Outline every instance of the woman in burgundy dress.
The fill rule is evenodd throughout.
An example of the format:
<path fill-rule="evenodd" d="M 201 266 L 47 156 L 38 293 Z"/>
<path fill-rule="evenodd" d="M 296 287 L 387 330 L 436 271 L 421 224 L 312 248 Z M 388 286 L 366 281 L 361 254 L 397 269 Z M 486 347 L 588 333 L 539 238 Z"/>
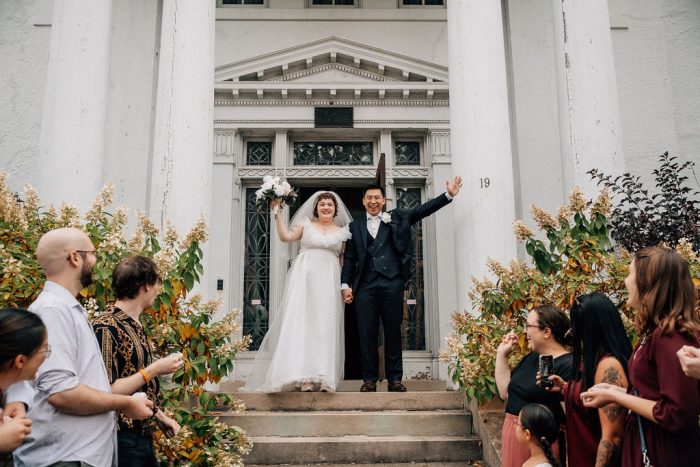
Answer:
<path fill-rule="evenodd" d="M 636 310 L 635 327 L 640 337 L 629 363 L 630 391 L 626 392 L 617 386 L 604 383 L 596 385 L 580 395 L 585 406 L 600 408 L 614 403 L 632 411 L 626 419 L 622 451 L 622 465 L 632 467 L 643 466 L 641 434 L 645 440 L 651 466 L 700 466 L 700 428 L 698 424 L 700 413 L 700 389 L 698 381 L 684 374 L 675 352 L 685 345 L 697 345 L 700 332 L 700 319 L 694 311 L 694 288 L 687 264 L 677 252 L 667 248 L 651 247 L 638 251 L 630 266 L 629 276 L 624 280 L 629 294 L 628 304 Z M 643 427 L 640 433 L 639 421 Z"/>
<path fill-rule="evenodd" d="M 567 426 L 567 446 L 569 467 L 586 467 L 619 465 L 621 445 L 625 419 L 624 410 L 619 405 L 611 404 L 597 410 L 583 406 L 579 395 L 595 384 L 608 383 L 627 390 L 628 384 L 628 361 L 632 352 L 632 348 L 621 319 L 619 311 L 609 298 L 599 292 L 578 296 L 570 311 L 573 339 L 573 361 L 574 375 L 568 383 L 558 376 L 549 377 L 555 384 L 553 391 L 564 391 Z"/>

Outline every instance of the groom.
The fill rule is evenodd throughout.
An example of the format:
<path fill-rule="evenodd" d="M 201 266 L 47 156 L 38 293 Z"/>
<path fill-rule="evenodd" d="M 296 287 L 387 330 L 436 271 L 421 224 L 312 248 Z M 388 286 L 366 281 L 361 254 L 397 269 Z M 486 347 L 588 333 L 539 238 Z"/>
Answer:
<path fill-rule="evenodd" d="M 457 176 L 451 181 L 446 182 L 446 193 L 410 210 L 393 210 L 387 213 L 382 211 L 385 204 L 385 194 L 382 187 L 374 185 L 365 188 L 363 198 L 366 215 L 358 216 L 349 226 L 353 237 L 346 242 L 341 279 L 342 296 L 345 303 L 355 302 L 360 341 L 363 378 L 362 392 L 375 392 L 378 378 L 378 336 L 380 319 L 384 328 L 386 373 L 389 391 L 405 392 L 406 388 L 402 383 L 402 348 L 401 327 L 403 315 L 403 292 L 410 273 L 410 265 L 413 258 L 413 248 L 411 234 L 411 225 L 434 213 L 451 202 L 452 198 L 458 194 L 462 184 L 461 177 Z"/>

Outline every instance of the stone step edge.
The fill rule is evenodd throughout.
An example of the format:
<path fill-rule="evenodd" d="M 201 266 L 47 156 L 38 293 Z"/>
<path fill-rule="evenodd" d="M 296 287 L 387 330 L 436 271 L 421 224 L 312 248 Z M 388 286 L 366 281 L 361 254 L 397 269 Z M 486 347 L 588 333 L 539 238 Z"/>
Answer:
<path fill-rule="evenodd" d="M 464 462 L 422 462 L 400 463 L 383 463 L 379 464 L 375 463 L 346 463 L 342 464 L 334 463 L 317 463 L 311 464 L 307 463 L 303 464 L 247 464 L 247 467 L 274 467 L 287 466 L 291 467 L 304 466 L 333 467 L 359 466 L 364 467 L 484 467 L 484 463 L 480 461 L 476 464 Z"/>
<path fill-rule="evenodd" d="M 311 417 L 318 416 L 329 416 L 358 415 L 366 416 L 399 415 L 414 417 L 433 415 L 437 416 L 446 415 L 459 415 L 467 417 L 472 417 L 471 412 L 461 409 L 410 410 L 403 410 L 392 409 L 388 410 L 377 410 L 373 411 L 359 410 L 325 410 L 303 411 L 296 411 L 254 410 L 241 412 L 225 411 L 212 411 L 208 413 L 218 417 L 234 417 L 238 416 L 253 417 L 267 417 L 271 416 L 288 417 L 294 417 L 307 416 Z"/>
<path fill-rule="evenodd" d="M 329 443 L 353 443 L 402 442 L 406 441 L 427 442 L 438 442 L 461 441 L 469 442 L 481 440 L 476 435 L 460 436 L 448 436 L 444 435 L 436 436 L 408 435 L 384 436 L 352 435 L 345 435 L 334 437 L 323 437 L 315 436 L 303 437 L 295 436 L 291 437 L 275 436 L 254 436 L 249 438 L 253 444 L 282 444 L 297 443 L 301 444 L 320 443 L 324 442 Z"/>
<path fill-rule="evenodd" d="M 294 392 L 265 394 L 261 393 L 249 393 L 231 394 L 231 397 L 244 403 L 249 411 L 255 410 L 259 407 L 263 410 L 269 410 L 264 407 L 272 406 L 271 410 L 288 411 L 325 410 L 406 410 L 465 409 L 464 401 L 459 393 L 427 391 L 423 392 L 391 393 L 386 392 L 368 393 L 324 393 L 312 392 L 308 393 Z M 226 406 L 217 407 L 217 411 L 227 411 Z"/>

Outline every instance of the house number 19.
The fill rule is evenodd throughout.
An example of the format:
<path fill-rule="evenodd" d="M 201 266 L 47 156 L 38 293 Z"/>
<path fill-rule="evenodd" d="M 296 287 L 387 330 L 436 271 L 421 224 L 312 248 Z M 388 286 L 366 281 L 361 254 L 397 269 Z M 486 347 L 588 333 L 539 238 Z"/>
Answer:
<path fill-rule="evenodd" d="M 483 188 L 488 188 L 490 185 L 490 178 L 480 178 L 480 187 Z"/>

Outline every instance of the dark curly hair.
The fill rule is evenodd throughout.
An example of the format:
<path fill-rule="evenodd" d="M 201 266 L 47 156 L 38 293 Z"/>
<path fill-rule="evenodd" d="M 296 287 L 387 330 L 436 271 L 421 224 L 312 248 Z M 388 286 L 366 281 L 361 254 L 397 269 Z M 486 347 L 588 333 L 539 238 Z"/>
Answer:
<path fill-rule="evenodd" d="M 115 268 L 112 274 L 112 288 L 115 294 L 116 299 L 132 299 L 136 297 L 141 287 L 145 285 L 153 285 L 157 283 L 159 279 L 158 269 L 154 261 L 150 258 L 142 256 L 132 256 L 121 261 Z"/>

